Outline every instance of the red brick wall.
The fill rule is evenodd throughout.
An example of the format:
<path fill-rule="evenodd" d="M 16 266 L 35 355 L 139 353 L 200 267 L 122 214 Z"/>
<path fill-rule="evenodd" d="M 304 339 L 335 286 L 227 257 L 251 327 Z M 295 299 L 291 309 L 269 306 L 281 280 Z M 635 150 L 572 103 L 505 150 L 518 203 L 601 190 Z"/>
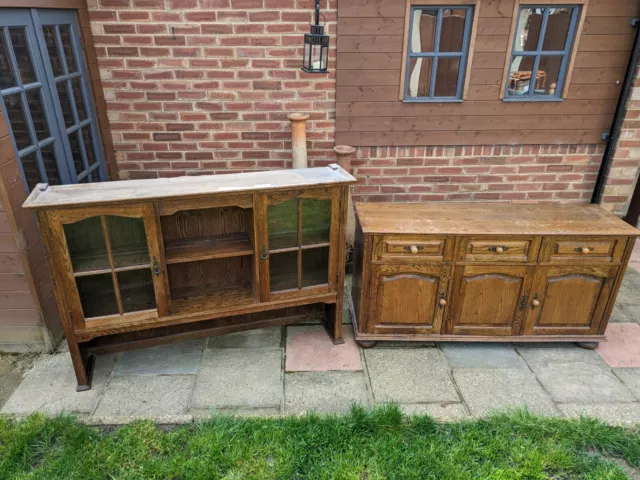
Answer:
<path fill-rule="evenodd" d="M 87 0 L 121 178 L 142 178 L 224 172 L 246 169 L 284 168 L 290 165 L 290 126 L 286 114 L 299 110 L 312 114 L 308 124 L 309 158 L 311 165 L 332 161 L 335 109 L 335 0 L 322 0 L 322 10 L 332 42 L 329 74 L 307 74 L 301 71 L 303 33 L 308 32 L 314 0 Z"/>

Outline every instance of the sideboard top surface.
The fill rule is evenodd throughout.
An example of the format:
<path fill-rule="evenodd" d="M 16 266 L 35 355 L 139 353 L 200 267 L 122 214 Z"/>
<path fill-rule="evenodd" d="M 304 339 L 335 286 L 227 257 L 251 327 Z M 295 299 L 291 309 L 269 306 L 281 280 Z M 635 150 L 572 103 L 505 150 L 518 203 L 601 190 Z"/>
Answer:
<path fill-rule="evenodd" d="M 356 211 L 364 234 L 435 234 L 458 235 L 607 235 L 640 236 L 640 230 L 629 225 L 611 213 L 596 205 L 528 204 L 488 203 L 356 203 Z"/>
<path fill-rule="evenodd" d="M 43 184 L 38 185 L 23 204 L 24 208 L 37 209 L 98 204 L 123 203 L 214 194 L 225 194 L 333 185 L 355 183 L 356 179 L 337 165 L 333 164 L 329 166 L 304 169 L 289 169 L 229 174 L 136 180 L 115 181 L 92 184 L 81 184 L 50 186 Z"/>

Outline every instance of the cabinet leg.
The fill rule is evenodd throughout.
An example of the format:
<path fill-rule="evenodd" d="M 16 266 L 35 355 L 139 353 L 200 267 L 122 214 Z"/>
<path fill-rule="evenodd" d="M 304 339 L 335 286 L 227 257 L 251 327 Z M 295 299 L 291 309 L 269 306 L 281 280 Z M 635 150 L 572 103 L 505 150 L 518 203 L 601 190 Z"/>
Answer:
<path fill-rule="evenodd" d="M 78 392 L 90 390 L 94 363 L 94 356 L 88 356 L 87 351 L 77 343 L 68 339 L 69 349 L 78 384 L 76 390 Z"/>
<path fill-rule="evenodd" d="M 599 342 L 576 342 L 576 345 L 580 347 L 585 349 L 592 350 L 597 348 L 599 344 Z"/>
<path fill-rule="evenodd" d="M 362 348 L 366 349 L 375 347 L 377 343 L 377 341 L 367 340 L 360 340 L 355 342 Z"/>
<path fill-rule="evenodd" d="M 344 340 L 342 337 L 342 305 L 339 309 L 337 304 L 326 304 L 325 313 L 323 324 L 332 341 L 336 345 L 343 344 Z"/>

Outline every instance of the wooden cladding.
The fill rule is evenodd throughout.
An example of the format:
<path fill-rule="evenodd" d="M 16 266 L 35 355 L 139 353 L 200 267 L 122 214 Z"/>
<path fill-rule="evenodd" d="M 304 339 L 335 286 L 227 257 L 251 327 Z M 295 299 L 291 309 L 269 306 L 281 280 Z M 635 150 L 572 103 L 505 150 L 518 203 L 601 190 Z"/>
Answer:
<path fill-rule="evenodd" d="M 601 134 L 609 129 L 632 46 L 634 30 L 630 24 L 632 18 L 640 14 L 640 4 L 635 0 L 590 0 L 586 9 L 582 0 L 568 3 L 585 7 L 569 68 L 562 101 L 541 102 L 503 102 L 500 97 L 504 90 L 505 66 L 508 60 L 517 6 L 527 2 L 515 0 L 501 0 L 474 2 L 474 23 L 467 84 L 463 102 L 404 103 L 399 98 L 404 57 L 407 3 L 390 0 L 341 0 L 338 6 L 337 107 L 336 143 L 359 146 L 522 144 L 578 144 L 601 143 Z M 437 5 L 431 0 L 407 0 L 412 5 Z M 451 5 L 471 3 L 451 1 Z M 555 0 L 543 4 L 558 4 Z"/>

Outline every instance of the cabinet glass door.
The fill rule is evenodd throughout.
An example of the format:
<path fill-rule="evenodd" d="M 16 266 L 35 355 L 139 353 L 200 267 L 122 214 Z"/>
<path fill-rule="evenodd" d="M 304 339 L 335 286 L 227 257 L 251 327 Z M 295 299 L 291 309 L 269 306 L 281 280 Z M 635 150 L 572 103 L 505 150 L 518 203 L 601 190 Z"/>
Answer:
<path fill-rule="evenodd" d="M 330 242 L 332 219 L 336 202 L 329 198 L 301 198 L 297 197 L 277 203 L 271 201 L 267 210 L 268 249 L 270 292 L 277 292 L 307 289 L 313 287 L 330 286 L 330 259 L 331 251 Z"/>

